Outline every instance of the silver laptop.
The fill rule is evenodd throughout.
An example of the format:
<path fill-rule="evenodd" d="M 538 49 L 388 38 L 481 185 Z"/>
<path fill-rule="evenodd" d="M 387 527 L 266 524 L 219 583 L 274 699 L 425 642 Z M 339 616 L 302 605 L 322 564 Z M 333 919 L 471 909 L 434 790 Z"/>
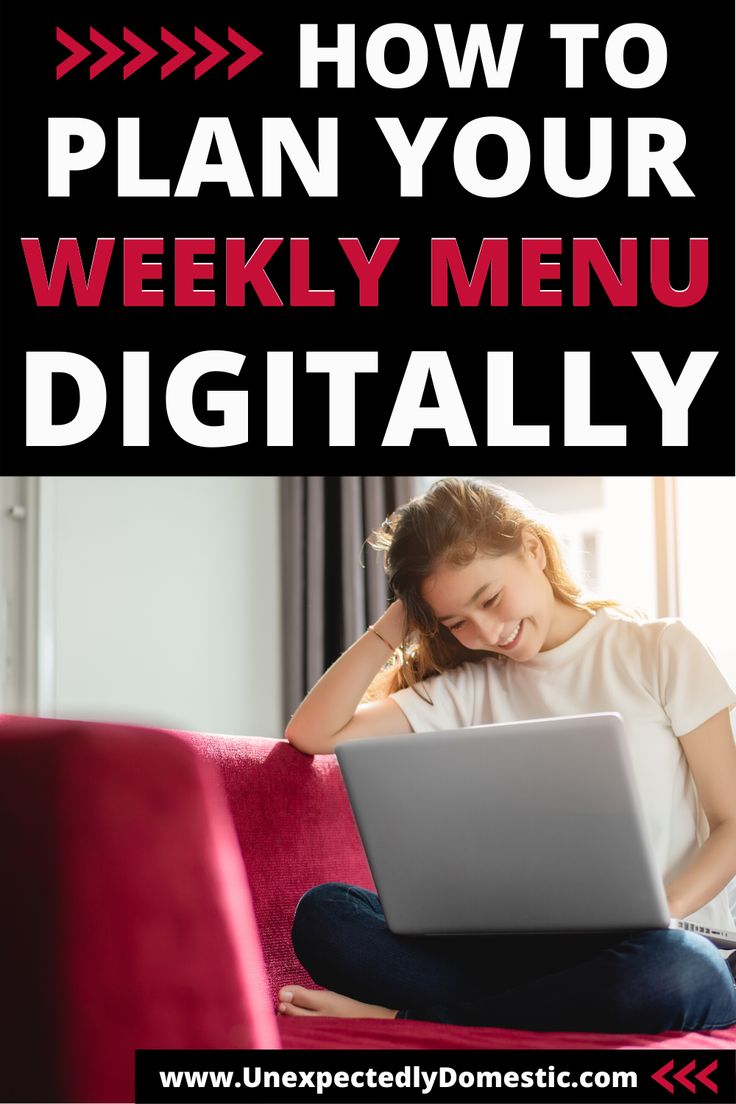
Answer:
<path fill-rule="evenodd" d="M 736 948 L 736 931 L 725 931 L 670 918 L 625 741 L 622 718 L 616 713 L 602 713 L 389 737 L 348 740 L 335 749 L 389 929 L 398 934 L 613 932 L 674 927 L 700 932 L 721 948 Z"/>

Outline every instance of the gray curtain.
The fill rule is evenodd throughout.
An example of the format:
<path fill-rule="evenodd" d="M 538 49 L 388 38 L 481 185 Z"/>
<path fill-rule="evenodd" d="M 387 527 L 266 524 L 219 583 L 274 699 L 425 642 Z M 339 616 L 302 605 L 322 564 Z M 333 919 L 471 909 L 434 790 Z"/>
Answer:
<path fill-rule="evenodd" d="M 364 544 L 366 537 L 397 507 L 419 492 L 416 477 L 356 476 L 290 476 L 281 478 L 281 505 L 284 666 L 284 724 L 311 687 L 338 656 L 357 639 L 387 606 L 388 592 L 383 566 L 383 555 Z"/>

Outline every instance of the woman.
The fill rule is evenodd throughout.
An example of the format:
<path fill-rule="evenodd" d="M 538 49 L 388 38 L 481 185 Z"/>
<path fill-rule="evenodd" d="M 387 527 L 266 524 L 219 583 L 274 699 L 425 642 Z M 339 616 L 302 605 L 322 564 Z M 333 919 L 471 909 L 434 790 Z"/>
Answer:
<path fill-rule="evenodd" d="M 725 888 L 736 873 L 736 750 L 728 717 L 736 698 L 707 649 L 679 619 L 649 620 L 608 600 L 586 600 L 567 573 L 555 537 L 527 501 L 485 481 L 446 478 L 395 512 L 373 536 L 373 546 L 385 550 L 386 571 L 396 600 L 321 678 L 294 714 L 286 738 L 306 754 L 330 752 L 344 739 L 611 710 L 622 713 L 631 757 L 672 916 L 723 928 L 736 928 Z M 287 984 L 279 993 L 279 1014 L 402 1018 L 544 1030 L 639 1032 L 718 1029 L 736 1023 L 736 984 L 723 954 L 705 938 L 692 932 L 665 930 L 581 935 L 405 937 L 389 932 L 377 895 L 357 887 L 332 883 L 307 891 L 297 906 L 292 935 L 296 953 L 322 991 Z M 389 653 L 401 660 L 384 669 Z"/>

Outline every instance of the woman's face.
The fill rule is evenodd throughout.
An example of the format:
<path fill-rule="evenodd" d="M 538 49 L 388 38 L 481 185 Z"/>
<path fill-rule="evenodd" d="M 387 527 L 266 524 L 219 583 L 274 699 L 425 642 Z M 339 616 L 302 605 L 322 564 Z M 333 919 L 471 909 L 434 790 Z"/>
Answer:
<path fill-rule="evenodd" d="M 479 555 L 465 567 L 443 566 L 421 583 L 421 594 L 438 619 L 462 645 L 468 648 L 495 651 L 521 662 L 561 642 L 559 625 L 561 614 L 550 584 L 544 573 L 546 558 L 541 542 L 532 534 L 525 537 L 521 552 L 497 556 Z"/>

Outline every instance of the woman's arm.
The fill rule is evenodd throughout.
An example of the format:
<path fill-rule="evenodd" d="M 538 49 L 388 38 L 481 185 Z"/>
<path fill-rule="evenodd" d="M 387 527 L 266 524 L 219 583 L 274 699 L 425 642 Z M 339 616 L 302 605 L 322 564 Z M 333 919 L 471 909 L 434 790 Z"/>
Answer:
<path fill-rule="evenodd" d="M 665 888 L 672 916 L 678 918 L 690 915 L 717 895 L 736 874 L 736 749 L 727 710 L 723 709 L 698 727 L 680 738 L 710 829 L 710 835 L 686 869 Z"/>
<path fill-rule="evenodd" d="M 291 718 L 285 733 L 286 739 L 305 754 L 331 753 L 336 743 L 343 740 L 363 736 L 409 733 L 413 730 L 400 708 L 390 699 L 360 704 L 363 696 L 374 677 L 390 656 L 389 646 L 399 646 L 404 632 L 404 611 L 402 602 L 396 600 L 375 623 L 376 631 L 387 641 L 388 646 L 373 632 L 367 631 L 333 664 L 312 689 Z"/>

